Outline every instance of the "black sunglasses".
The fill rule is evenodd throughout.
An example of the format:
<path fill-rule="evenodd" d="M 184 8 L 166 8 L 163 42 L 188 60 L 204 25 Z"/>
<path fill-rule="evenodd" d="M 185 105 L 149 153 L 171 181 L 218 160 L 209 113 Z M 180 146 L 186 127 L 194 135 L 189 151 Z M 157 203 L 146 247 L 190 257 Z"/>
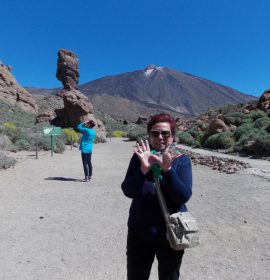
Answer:
<path fill-rule="evenodd" d="M 162 131 L 156 130 L 151 130 L 150 132 L 150 136 L 155 138 L 158 137 L 159 137 L 160 133 L 162 137 L 165 138 L 169 138 L 171 135 L 171 131 L 165 131 L 167 130 Z"/>

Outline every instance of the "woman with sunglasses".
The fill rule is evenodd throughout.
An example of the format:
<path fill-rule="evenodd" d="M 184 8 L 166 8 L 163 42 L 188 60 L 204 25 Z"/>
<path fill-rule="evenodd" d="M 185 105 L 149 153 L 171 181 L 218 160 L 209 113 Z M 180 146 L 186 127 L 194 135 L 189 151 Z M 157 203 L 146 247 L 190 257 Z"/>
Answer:
<path fill-rule="evenodd" d="M 158 262 L 158 270 L 159 280 L 175 280 L 180 278 L 180 268 L 184 251 L 177 251 L 171 248 L 166 237 L 166 226 L 158 200 L 153 180 L 152 166 L 156 164 L 160 167 L 162 178 L 160 182 L 161 188 L 169 210 L 170 214 L 180 211 L 187 211 L 185 204 L 190 198 L 192 194 L 192 174 L 191 161 L 187 155 L 176 153 L 171 144 L 173 143 L 175 135 L 175 121 L 169 114 L 162 113 L 152 117 L 147 126 L 149 140 L 141 141 L 137 144 L 132 157 L 124 180 L 121 186 L 123 191 L 126 196 L 132 199 L 129 215 L 128 224 L 127 249 L 127 280 L 148 280 L 155 256 Z"/>

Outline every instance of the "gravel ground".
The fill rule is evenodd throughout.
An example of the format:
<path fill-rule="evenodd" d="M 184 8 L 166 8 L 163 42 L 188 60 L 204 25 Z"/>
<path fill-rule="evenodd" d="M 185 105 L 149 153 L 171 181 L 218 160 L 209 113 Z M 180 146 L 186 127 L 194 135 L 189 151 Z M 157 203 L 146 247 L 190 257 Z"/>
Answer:
<path fill-rule="evenodd" d="M 0 185 L 0 280 L 117 280 L 126 279 L 126 258 L 125 253 L 128 211 L 131 201 L 123 195 L 120 186 L 125 174 L 132 152 L 133 142 L 127 142 L 117 139 L 113 139 L 107 143 L 94 145 L 93 160 L 93 180 L 87 183 L 81 182 L 83 175 L 80 153 L 77 148 L 68 147 L 64 154 L 51 156 L 50 152 L 40 152 L 37 160 L 32 152 L 21 152 L 16 155 L 19 161 L 14 168 L 0 171 L 1 180 Z M 251 169 L 228 175 L 203 166 L 193 166 L 194 185 L 192 198 L 188 204 L 190 211 L 197 219 L 200 229 L 201 246 L 186 250 L 181 270 L 182 280 L 221 280 L 225 279 L 254 280 L 269 280 L 270 270 L 270 242 L 269 238 L 270 218 L 270 182 L 267 176 L 260 176 L 260 167 L 255 159 L 252 163 L 255 174 Z M 150 279 L 157 279 L 157 265 L 155 261 Z M 270 170 L 270 162 L 263 161 L 263 174 Z"/>

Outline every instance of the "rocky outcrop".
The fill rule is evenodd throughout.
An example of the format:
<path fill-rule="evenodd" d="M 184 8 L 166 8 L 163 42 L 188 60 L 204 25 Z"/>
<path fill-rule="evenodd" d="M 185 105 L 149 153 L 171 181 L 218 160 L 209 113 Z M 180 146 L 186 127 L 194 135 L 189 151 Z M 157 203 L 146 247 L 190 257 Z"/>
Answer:
<path fill-rule="evenodd" d="M 22 110 L 36 114 L 38 109 L 37 106 L 36 101 L 34 96 L 27 92 L 24 88 L 20 86 L 14 77 L 11 72 L 11 67 L 9 66 L 5 66 L 0 60 L 0 99 L 14 106 L 16 106 L 22 109 Z"/>
<path fill-rule="evenodd" d="M 57 116 L 52 122 L 54 124 L 63 127 L 71 127 L 75 128 L 78 123 L 85 120 L 93 120 L 96 124 L 95 128 L 97 132 L 97 136 L 100 141 L 106 141 L 106 131 L 105 127 L 101 121 L 95 118 L 92 104 L 87 97 L 78 90 L 79 75 L 78 66 L 78 60 L 76 55 L 71 51 L 60 49 L 58 52 L 57 68 L 57 72 L 56 76 L 62 83 L 64 88 L 59 91 L 59 95 L 63 97 L 64 107 L 60 109 L 56 109 L 55 112 Z"/>
<path fill-rule="evenodd" d="M 149 118 L 145 117 L 139 116 L 136 122 L 134 123 L 139 124 L 146 124 L 148 119 Z"/>
<path fill-rule="evenodd" d="M 258 108 L 261 109 L 265 110 L 265 111 L 270 109 L 270 89 L 269 89 L 265 91 L 264 92 L 261 96 L 258 102 Z"/>
<path fill-rule="evenodd" d="M 78 59 L 76 55 L 71 51 L 65 50 L 66 49 L 61 49 L 58 51 L 57 70 L 56 76 L 58 80 L 62 82 L 64 89 L 70 90 L 74 89 L 78 89 L 79 76 Z"/>
<path fill-rule="evenodd" d="M 49 123 L 53 121 L 55 119 L 56 115 L 56 113 L 52 111 L 47 111 L 49 112 L 46 112 L 38 114 L 38 116 L 36 118 L 36 123 L 40 123 L 45 122 Z"/>
<path fill-rule="evenodd" d="M 63 127 L 74 127 L 80 120 L 90 118 L 93 114 L 93 107 L 91 103 L 89 101 L 87 97 L 77 90 L 73 89 L 71 90 L 67 90 L 63 89 L 62 92 L 63 100 L 64 104 L 64 108 L 54 110 L 58 119 Z"/>

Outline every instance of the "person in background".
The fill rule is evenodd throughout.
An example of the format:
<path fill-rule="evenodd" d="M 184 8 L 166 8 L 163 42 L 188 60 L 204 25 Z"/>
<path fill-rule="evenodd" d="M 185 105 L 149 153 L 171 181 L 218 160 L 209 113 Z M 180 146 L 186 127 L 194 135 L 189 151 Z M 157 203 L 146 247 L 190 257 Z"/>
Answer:
<path fill-rule="evenodd" d="M 91 180 L 92 174 L 92 164 L 91 159 L 92 155 L 93 143 L 96 135 L 96 131 L 92 128 L 96 125 L 95 124 L 93 120 L 88 121 L 82 122 L 77 125 L 77 129 L 82 133 L 82 137 L 80 143 L 80 147 L 83 166 L 85 177 L 83 181 L 87 182 Z"/>
<path fill-rule="evenodd" d="M 185 204 L 190 198 L 192 194 L 192 170 L 190 158 L 186 154 L 175 153 L 171 145 L 173 143 L 175 135 L 175 121 L 169 114 L 162 113 L 152 117 L 147 126 L 149 140 L 141 141 L 137 144 L 129 164 L 125 178 L 121 185 L 124 195 L 132 199 L 131 207 L 129 211 L 127 243 L 127 280 L 148 280 L 155 256 L 158 262 L 158 274 L 160 280 L 175 280 L 180 278 L 180 268 L 184 250 L 177 251 L 171 248 L 166 237 L 166 225 L 156 193 L 156 191 L 153 181 L 153 174 L 151 170 L 153 164 L 157 164 L 161 169 L 162 178 L 160 182 L 161 189 L 167 204 L 170 214 L 180 211 L 187 211 Z"/>

